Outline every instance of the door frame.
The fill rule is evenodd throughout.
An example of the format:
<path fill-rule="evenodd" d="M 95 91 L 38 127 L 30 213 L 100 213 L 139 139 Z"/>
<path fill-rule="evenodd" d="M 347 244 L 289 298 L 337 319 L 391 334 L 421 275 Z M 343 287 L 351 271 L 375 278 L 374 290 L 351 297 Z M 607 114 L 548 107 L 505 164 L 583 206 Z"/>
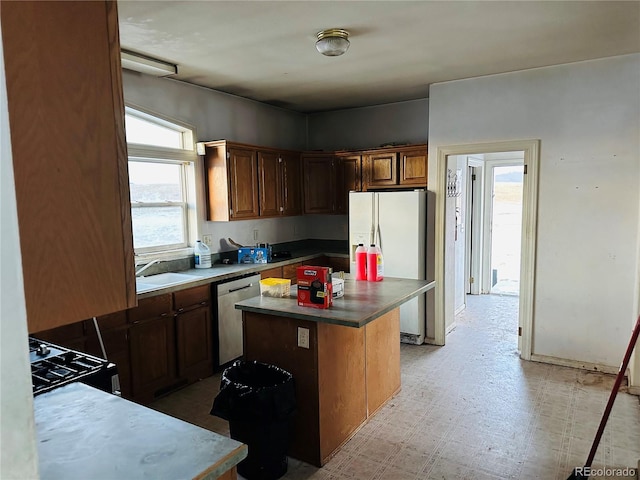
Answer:
<path fill-rule="evenodd" d="M 531 360 L 533 335 L 533 312 L 535 277 L 537 226 L 537 205 L 540 140 L 518 140 L 502 142 L 440 146 L 436 146 L 436 184 L 433 189 L 436 195 L 435 228 L 435 309 L 434 344 L 445 345 L 446 328 L 446 316 L 453 316 L 453 302 L 454 294 L 451 290 L 453 270 L 447 271 L 445 260 L 445 250 L 448 243 L 454 241 L 451 233 L 447 234 L 445 227 L 446 203 L 447 157 L 453 155 L 470 155 L 480 152 L 496 152 L 523 151 L 526 173 L 523 186 L 522 234 L 519 309 L 519 328 L 521 335 L 521 343 L 520 357 L 526 360 Z"/>
<path fill-rule="evenodd" d="M 469 173 L 467 187 L 467 201 L 466 230 L 469 236 L 466 240 L 467 245 L 466 247 L 465 270 L 467 290 L 467 294 L 477 295 L 481 293 L 483 242 L 484 208 L 484 161 L 468 155 L 467 160 L 468 169 Z M 473 180 L 472 175 L 477 177 Z M 470 281 L 473 277 L 473 283 Z"/>

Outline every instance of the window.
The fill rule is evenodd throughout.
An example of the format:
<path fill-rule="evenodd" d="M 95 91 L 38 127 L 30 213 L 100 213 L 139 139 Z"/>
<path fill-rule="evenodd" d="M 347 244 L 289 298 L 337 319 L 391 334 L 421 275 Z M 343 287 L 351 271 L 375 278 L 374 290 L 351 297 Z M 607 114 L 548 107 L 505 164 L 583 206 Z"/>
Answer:
<path fill-rule="evenodd" d="M 125 116 L 127 140 L 129 155 L 129 177 L 134 249 L 136 254 L 166 251 L 189 247 L 190 233 L 195 223 L 195 214 L 192 201 L 195 189 L 194 170 L 195 155 L 192 130 L 137 110 L 127 107 Z"/>

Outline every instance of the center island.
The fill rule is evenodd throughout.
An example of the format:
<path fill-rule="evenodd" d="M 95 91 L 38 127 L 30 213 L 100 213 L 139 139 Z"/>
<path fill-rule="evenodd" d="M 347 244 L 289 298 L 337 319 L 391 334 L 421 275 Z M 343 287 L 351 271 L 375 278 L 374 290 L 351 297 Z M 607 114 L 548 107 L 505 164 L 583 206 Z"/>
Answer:
<path fill-rule="evenodd" d="M 288 371 L 294 376 L 298 409 L 295 418 L 294 436 L 289 452 L 290 456 L 314 465 L 321 467 L 355 434 L 360 427 L 400 390 L 400 305 L 432 288 L 436 282 L 386 277 L 380 282 L 356 281 L 348 275 L 344 284 L 344 297 L 334 299 L 332 308 L 324 309 L 297 306 L 295 286 L 290 297 L 280 298 L 258 296 L 236 303 L 234 308 L 243 310 L 244 358 L 249 361 L 255 360 L 275 365 Z"/>

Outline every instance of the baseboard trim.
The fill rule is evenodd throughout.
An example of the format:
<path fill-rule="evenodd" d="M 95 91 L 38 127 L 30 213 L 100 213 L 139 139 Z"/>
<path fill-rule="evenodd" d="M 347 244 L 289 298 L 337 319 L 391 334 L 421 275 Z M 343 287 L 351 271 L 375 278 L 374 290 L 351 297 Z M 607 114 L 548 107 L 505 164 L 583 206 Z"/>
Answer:
<path fill-rule="evenodd" d="M 444 335 L 447 335 L 456 328 L 457 324 L 458 323 L 454 321 L 453 323 L 446 328 L 446 334 Z"/>
<path fill-rule="evenodd" d="M 556 365 L 591 371 L 596 371 L 611 374 L 618 374 L 619 367 L 605 365 L 588 362 L 584 362 L 550 356 L 535 354 L 531 354 L 531 361 Z"/>
<path fill-rule="evenodd" d="M 640 386 L 629 386 L 628 389 L 628 393 L 636 396 L 640 396 Z M 640 462 L 639 464 L 639 471 L 640 469 Z"/>
<path fill-rule="evenodd" d="M 459 314 L 466 309 L 466 303 L 464 303 L 456 309 L 454 313 L 454 316 Z"/>

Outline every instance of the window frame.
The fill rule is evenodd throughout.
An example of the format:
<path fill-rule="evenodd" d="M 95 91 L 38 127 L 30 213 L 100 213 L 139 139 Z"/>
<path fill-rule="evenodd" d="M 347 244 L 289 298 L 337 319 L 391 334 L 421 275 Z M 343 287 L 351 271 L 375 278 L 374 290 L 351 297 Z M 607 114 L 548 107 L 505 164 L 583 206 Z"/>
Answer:
<path fill-rule="evenodd" d="M 139 162 L 176 164 L 181 166 L 180 170 L 182 197 L 182 202 L 155 202 L 137 206 L 130 201 L 133 216 L 133 208 L 179 206 L 183 207 L 183 230 L 185 242 L 179 244 L 169 244 L 147 247 L 134 247 L 134 256 L 142 258 L 148 255 L 154 258 L 167 258 L 172 257 L 179 258 L 185 254 L 192 253 L 197 233 L 196 190 L 196 167 L 198 159 L 196 151 L 195 137 L 196 133 L 194 127 L 162 116 L 129 103 L 125 107 L 125 116 L 129 115 L 160 126 L 182 132 L 182 149 L 127 142 L 128 156 L 128 161 Z"/>

